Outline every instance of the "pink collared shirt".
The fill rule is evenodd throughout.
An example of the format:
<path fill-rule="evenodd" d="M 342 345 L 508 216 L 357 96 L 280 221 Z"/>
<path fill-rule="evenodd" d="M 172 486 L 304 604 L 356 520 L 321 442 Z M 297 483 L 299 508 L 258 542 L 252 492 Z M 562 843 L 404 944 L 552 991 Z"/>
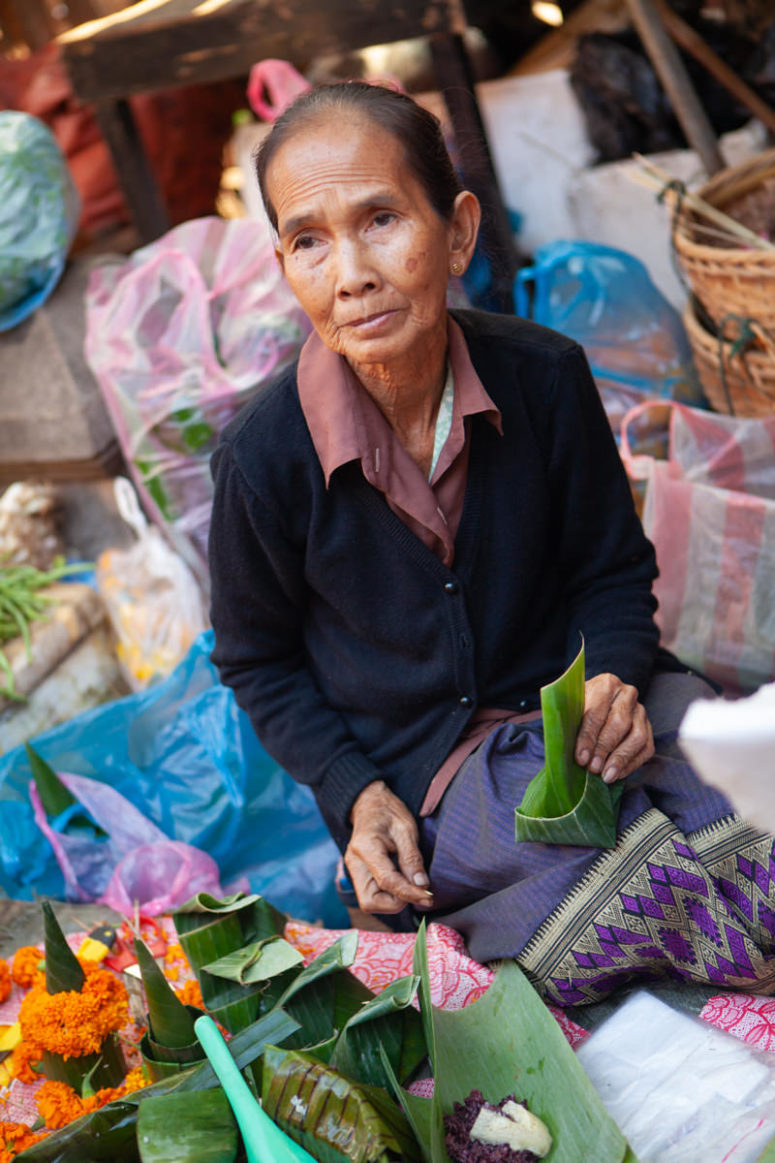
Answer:
<path fill-rule="evenodd" d="M 454 541 L 462 512 L 466 485 L 469 448 L 467 418 L 482 413 L 501 432 L 501 414 L 484 388 L 472 364 L 464 338 L 458 324 L 449 317 L 448 334 L 448 356 L 454 384 L 453 412 L 450 433 L 443 447 L 430 483 L 404 448 L 383 413 L 352 372 L 344 358 L 329 350 L 314 332 L 307 340 L 301 352 L 297 377 L 300 402 L 328 486 L 333 471 L 347 462 L 359 459 L 365 479 L 383 494 L 392 511 L 450 568 L 454 560 Z"/>
<path fill-rule="evenodd" d="M 450 568 L 454 560 L 454 541 L 462 513 L 467 477 L 470 417 L 481 413 L 502 435 L 501 414 L 482 384 L 474 368 L 460 326 L 448 316 L 448 359 L 454 386 L 452 424 L 430 482 L 404 448 L 384 415 L 349 367 L 344 358 L 331 351 L 314 332 L 307 340 L 300 355 L 297 378 L 301 407 L 328 486 L 333 473 L 343 464 L 359 459 L 365 479 L 383 494 L 392 511 Z M 479 708 L 462 736 L 430 784 L 420 814 L 431 815 L 466 756 L 499 724 L 535 718 L 537 713 L 522 714 L 491 708 Z"/>

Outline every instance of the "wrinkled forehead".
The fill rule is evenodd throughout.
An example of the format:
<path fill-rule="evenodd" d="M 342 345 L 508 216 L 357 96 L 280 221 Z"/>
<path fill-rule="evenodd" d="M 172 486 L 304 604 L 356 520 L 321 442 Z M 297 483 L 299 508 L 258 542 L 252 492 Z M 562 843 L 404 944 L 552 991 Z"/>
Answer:
<path fill-rule="evenodd" d="M 408 160 L 402 139 L 392 129 L 364 110 L 354 109 L 350 106 L 340 107 L 332 106 L 310 111 L 283 132 L 283 138 L 274 151 L 267 167 L 267 180 L 271 182 L 272 170 L 278 160 L 298 166 L 303 166 L 305 156 L 319 155 L 334 144 L 341 150 L 346 150 L 348 145 L 361 156 L 365 165 L 371 157 L 376 161 L 391 162 L 398 168 L 405 166 Z"/>

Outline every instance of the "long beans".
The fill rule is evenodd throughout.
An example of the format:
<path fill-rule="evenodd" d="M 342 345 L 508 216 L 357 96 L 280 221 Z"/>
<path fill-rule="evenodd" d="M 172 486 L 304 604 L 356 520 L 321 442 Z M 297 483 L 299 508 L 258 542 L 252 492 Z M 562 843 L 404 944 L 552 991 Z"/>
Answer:
<path fill-rule="evenodd" d="M 85 566 L 81 563 L 68 566 L 60 556 L 48 571 L 41 571 L 30 565 L 0 566 L 0 670 L 6 679 L 6 686 L 0 685 L 0 696 L 21 701 L 25 698 L 16 691 L 14 675 L 10 663 L 3 651 L 2 644 L 16 637 L 22 637 L 29 658 L 31 654 L 30 625 L 44 615 L 53 598 L 38 591 L 72 573 L 82 572 Z"/>

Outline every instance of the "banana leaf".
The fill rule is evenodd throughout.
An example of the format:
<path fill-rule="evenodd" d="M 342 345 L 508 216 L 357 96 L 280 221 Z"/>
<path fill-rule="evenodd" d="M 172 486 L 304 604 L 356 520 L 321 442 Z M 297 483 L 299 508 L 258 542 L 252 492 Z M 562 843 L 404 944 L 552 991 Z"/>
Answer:
<path fill-rule="evenodd" d="M 208 1090 L 220 1085 L 211 1066 L 206 1060 L 200 1065 L 108 1104 L 99 1110 L 83 1116 L 59 1131 L 54 1132 L 16 1157 L 24 1163 L 79 1163 L 87 1160 L 91 1163 L 137 1163 L 136 1131 L 138 1107 L 149 1098 L 174 1092 L 183 1094 Z M 297 1029 L 297 1023 L 282 1011 L 275 1010 L 232 1038 L 229 1049 L 239 1069 L 246 1069 L 262 1055 L 267 1044 L 281 1042 Z"/>
<path fill-rule="evenodd" d="M 43 901 L 42 906 L 44 921 L 44 932 L 46 989 L 49 994 L 67 991 L 81 992 L 85 979 L 85 974 L 68 944 L 54 913 L 52 906 L 48 901 Z"/>
<path fill-rule="evenodd" d="M 194 1019 L 188 1009 L 180 1000 L 174 992 L 144 941 L 135 937 L 134 947 L 145 993 L 150 1038 L 155 1042 L 172 1049 L 190 1046 L 197 1041 L 194 1026 Z"/>
<path fill-rule="evenodd" d="M 239 1133 L 229 1102 L 223 1090 L 216 1088 L 196 1096 L 195 1100 L 188 1094 L 173 1093 L 153 1097 L 142 1103 L 138 1113 L 137 1128 L 137 1143 L 142 1163 L 234 1163 L 239 1149 Z"/>
<path fill-rule="evenodd" d="M 99 1052 L 77 1057 L 64 1058 L 58 1054 L 43 1050 L 42 1059 L 44 1076 L 49 1080 L 64 1082 L 79 1094 L 83 1094 L 84 1082 L 88 1078 L 93 1088 L 119 1086 L 126 1073 L 126 1066 L 122 1050 L 117 1038 L 111 1034 L 105 1038 Z"/>
<path fill-rule="evenodd" d="M 303 963 L 302 955 L 288 942 L 281 937 L 269 937 L 253 943 L 202 967 L 210 974 L 234 981 L 241 985 L 248 985 L 266 981 Z"/>
<path fill-rule="evenodd" d="M 763 1151 L 757 1159 L 756 1163 L 775 1163 L 775 1138 L 766 1145 Z"/>
<path fill-rule="evenodd" d="M 541 688 L 541 701 L 545 746 L 545 765 L 529 784 L 515 813 L 516 840 L 607 848 L 615 846 L 619 802 L 622 792 L 622 784 L 610 786 L 604 783 L 599 775 L 586 771 L 575 761 L 574 753 L 578 732 L 584 712 L 584 642 L 575 660 L 557 680 Z"/>
<path fill-rule="evenodd" d="M 397 1092 L 397 1096 L 421 1143 L 426 1163 L 449 1163 L 449 1156 L 434 1127 L 475 1089 L 480 1089 L 486 1100 L 496 1105 L 511 1093 L 527 1101 L 528 1108 L 546 1123 L 552 1135 L 551 1163 L 576 1163 L 589 1157 L 590 1145 L 594 1144 L 594 1163 L 636 1163 L 625 1140 L 608 1113 L 553 1017 L 513 960 L 504 962 L 494 981 L 483 997 L 460 1011 L 431 1010 L 435 1089 L 432 1101 Z M 415 961 L 423 979 L 421 1005 L 429 994 L 426 957 L 421 950 Z M 417 945 L 425 946 L 424 924 L 418 934 Z"/>
<path fill-rule="evenodd" d="M 268 1047 L 264 1056 L 263 1107 L 267 1114 L 295 1141 L 322 1163 L 386 1163 L 397 1158 L 412 1163 L 420 1163 L 421 1154 L 411 1129 L 400 1109 L 382 1089 L 354 1083 L 341 1074 L 305 1053 Z"/>
<path fill-rule="evenodd" d="M 276 997 L 271 995 L 262 1000 L 261 995 L 267 988 L 265 981 L 248 984 L 209 972 L 205 967 L 216 963 L 250 945 L 283 934 L 285 917 L 259 895 L 238 893 L 220 900 L 201 892 L 187 902 L 173 916 L 180 942 L 199 982 L 205 1007 L 227 1030 L 234 1033 L 252 1023 L 275 1004 Z"/>
<path fill-rule="evenodd" d="M 283 1043 L 287 1048 L 302 1049 L 327 1040 L 337 1031 L 342 1030 L 346 1024 L 375 995 L 347 969 L 354 961 L 359 935 L 354 930 L 347 933 L 321 954 L 289 983 L 275 1003 L 296 1020 L 301 1028 L 293 1037 Z"/>
<path fill-rule="evenodd" d="M 386 1054 L 394 1073 L 401 1082 L 406 1082 L 428 1054 L 421 1015 L 413 1006 L 419 986 L 419 977 L 409 976 L 393 982 L 352 1016 L 339 1034 L 330 1061 L 331 1066 L 355 1082 L 390 1089 L 390 1080 L 384 1068 L 382 1055 Z"/>
<path fill-rule="evenodd" d="M 97 824 L 48 763 L 34 750 L 30 744 L 26 742 L 25 749 L 44 813 L 51 821 L 68 811 L 67 824 L 68 830 L 76 829 L 86 830 L 95 837 L 106 837 L 107 833 Z"/>

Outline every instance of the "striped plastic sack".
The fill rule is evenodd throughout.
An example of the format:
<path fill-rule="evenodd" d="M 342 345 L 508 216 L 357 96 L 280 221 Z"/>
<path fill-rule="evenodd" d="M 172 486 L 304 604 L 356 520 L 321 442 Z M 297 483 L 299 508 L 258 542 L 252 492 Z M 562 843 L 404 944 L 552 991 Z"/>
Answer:
<path fill-rule="evenodd" d="M 775 678 L 775 604 L 772 600 L 772 580 L 775 575 L 775 417 L 755 420 L 722 416 L 671 403 L 668 459 L 631 454 L 627 428 L 651 406 L 648 402 L 631 410 L 622 422 L 622 455 L 632 480 L 647 481 L 642 523 L 655 546 L 660 575 L 654 585 L 662 644 L 688 665 L 716 680 L 730 694 L 747 692 Z"/>

